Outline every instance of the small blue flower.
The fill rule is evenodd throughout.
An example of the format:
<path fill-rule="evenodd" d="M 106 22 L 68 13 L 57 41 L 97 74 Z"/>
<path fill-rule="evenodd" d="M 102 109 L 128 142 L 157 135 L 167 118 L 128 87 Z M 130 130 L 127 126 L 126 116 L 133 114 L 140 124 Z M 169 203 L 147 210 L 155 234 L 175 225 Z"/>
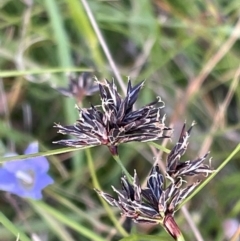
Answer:
<path fill-rule="evenodd" d="M 0 170 L 0 190 L 6 191 L 17 195 L 21 197 L 35 199 L 41 199 L 42 195 L 41 191 L 47 186 L 53 183 L 53 180 L 47 173 L 49 166 L 48 160 L 44 157 L 34 157 L 34 158 L 23 160 L 17 160 L 9 162 L 4 163 Z M 36 153 L 38 152 L 38 143 L 33 141 L 27 148 L 24 153 L 26 155 Z M 12 156 L 17 155 L 16 153 L 12 153 L 7 156 Z"/>

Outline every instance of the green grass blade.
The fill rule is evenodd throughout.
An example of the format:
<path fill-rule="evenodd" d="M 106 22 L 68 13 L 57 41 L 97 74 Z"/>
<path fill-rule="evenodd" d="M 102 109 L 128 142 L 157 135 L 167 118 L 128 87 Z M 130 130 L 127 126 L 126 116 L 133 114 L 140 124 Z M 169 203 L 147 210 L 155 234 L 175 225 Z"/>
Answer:
<path fill-rule="evenodd" d="M 110 219 L 112 221 L 116 228 L 121 234 L 121 235 L 125 237 L 129 235 L 128 234 L 126 231 L 120 224 L 116 218 L 110 206 L 100 197 L 100 200 Z M 93 161 L 92 158 L 90 150 L 86 150 L 87 157 L 89 169 L 91 174 L 92 179 L 94 187 L 99 190 L 101 190 L 101 187 L 96 174 Z"/>
<path fill-rule="evenodd" d="M 157 147 L 157 149 L 169 154 L 169 153 L 172 151 L 166 148 L 161 145 L 159 145 L 153 142 L 151 142 L 150 145 L 154 146 L 156 149 Z"/>
<path fill-rule="evenodd" d="M 64 227 L 63 225 L 62 225 L 57 221 L 50 215 L 48 213 L 41 211 L 43 210 L 37 207 L 39 206 L 35 205 L 34 207 L 35 209 L 38 213 L 45 221 L 49 228 L 58 236 L 59 240 L 66 241 L 74 241 L 74 240 Z"/>
<path fill-rule="evenodd" d="M 1 158 L 0 164 L 1 163 L 5 163 L 3 162 L 11 161 L 27 159 L 40 156 L 49 156 L 64 153 L 74 151 L 82 150 L 88 148 L 92 147 L 90 146 L 86 146 L 88 147 L 79 148 L 71 147 L 61 148 L 49 151 L 36 153 L 27 155 L 20 155 L 16 156 L 8 157 Z"/>
<path fill-rule="evenodd" d="M 90 223 L 95 227 L 96 227 L 104 225 L 99 221 L 93 218 L 87 213 L 82 210 L 76 206 L 76 205 L 66 198 L 60 195 L 55 192 L 52 192 L 53 191 L 49 190 L 50 189 L 46 190 L 47 194 L 57 201 L 59 203 L 69 209 L 70 211 L 79 216 L 79 219 L 82 220 L 82 219 Z"/>
<path fill-rule="evenodd" d="M 87 16 L 80 1 L 76 0 L 67 0 L 66 3 L 68 6 L 70 12 L 70 16 L 75 24 L 78 33 L 79 33 L 86 43 L 88 47 L 93 59 L 99 70 L 103 71 L 104 72 L 105 67 L 104 69 L 105 64 L 99 47 L 99 42 L 94 32 Z"/>
<path fill-rule="evenodd" d="M 24 241 L 31 241 L 31 239 L 26 236 L 25 233 L 24 233 L 17 227 L 8 219 L 7 218 L 1 211 L 0 213 L 0 221 L 2 224 L 4 226 L 12 233 L 17 237 L 19 234 L 19 240 Z"/>
<path fill-rule="evenodd" d="M 93 70 L 89 68 L 78 68 L 65 67 L 61 68 L 57 68 L 39 69 L 25 70 L 17 71 L 13 70 L 9 71 L 1 71 L 0 73 L 0 77 L 4 78 L 7 77 L 12 77 L 28 75 L 42 74 L 51 73 L 58 73 L 75 72 L 92 72 Z"/>
<path fill-rule="evenodd" d="M 59 59 L 61 66 L 66 67 L 70 67 L 72 64 L 71 55 L 71 51 L 70 51 L 68 38 L 66 32 L 63 27 L 64 26 L 62 16 L 59 10 L 58 6 L 57 1 L 53 0 L 45 0 L 45 4 L 52 23 L 52 27 L 54 31 L 55 40 L 57 44 L 58 53 Z"/>
<path fill-rule="evenodd" d="M 68 39 L 67 34 L 63 26 L 65 26 L 64 25 L 61 13 L 59 10 L 58 5 L 58 1 L 52 0 L 45 0 L 45 2 L 48 12 L 50 16 L 55 36 L 55 40 L 57 44 L 58 55 L 59 57 L 59 62 L 62 67 L 67 67 L 72 66 L 70 43 Z M 64 101 L 64 109 L 67 123 L 70 124 L 76 123 L 75 122 L 77 118 L 77 113 L 78 112 L 74 111 L 75 101 L 71 98 L 65 98 Z M 73 158 L 73 164 L 75 168 L 74 168 L 76 171 L 81 164 L 81 154 L 79 155 L 74 155 Z M 67 86 L 68 86 L 68 80 L 65 76 L 63 83 Z"/>
<path fill-rule="evenodd" d="M 76 231 L 80 234 L 86 237 L 95 241 L 107 241 L 101 237 L 91 230 L 68 218 L 67 217 L 66 215 L 52 207 L 48 205 L 43 202 L 39 201 L 29 201 L 29 202 L 32 206 L 34 209 L 38 209 L 39 211 L 46 212 L 51 215 L 57 220 L 62 223 Z"/>

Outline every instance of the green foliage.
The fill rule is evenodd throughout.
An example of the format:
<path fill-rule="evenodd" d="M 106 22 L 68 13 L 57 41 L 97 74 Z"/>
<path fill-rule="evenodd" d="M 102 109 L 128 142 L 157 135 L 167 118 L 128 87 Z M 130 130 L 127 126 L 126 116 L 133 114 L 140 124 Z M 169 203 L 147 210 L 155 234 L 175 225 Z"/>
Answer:
<path fill-rule="evenodd" d="M 101 185 L 102 190 L 113 194 L 111 186 L 120 187 L 121 170 L 105 146 L 88 149 L 62 148 L 51 143 L 62 138 L 53 127 L 54 122 L 68 125 L 72 125 L 78 117 L 74 99 L 65 97 L 56 91 L 57 87 L 68 86 L 67 72 L 91 72 L 101 80 L 106 77 L 110 80 L 116 75 L 111 69 L 97 35 L 92 27 L 85 9 L 80 1 L 74 0 L 37 0 L 28 5 L 26 1 L 2 0 L 0 4 L 0 144 L 0 154 L 10 151 L 22 152 L 31 140 L 39 140 L 41 155 L 47 156 L 51 164 L 50 172 L 56 183 L 45 190 L 43 201 L 35 202 L 1 192 L 1 240 L 16 240 L 19 233 L 19 240 L 25 241 L 32 240 L 33 234 L 38 236 L 40 240 L 56 241 L 120 240 L 124 241 L 171 240 L 160 227 L 131 224 L 133 232 L 126 238 L 129 228 L 124 218 L 120 217 L 119 210 L 102 203 L 93 189 Z M 240 99 L 239 74 L 240 51 L 239 40 L 240 24 L 238 19 L 240 4 L 238 0 L 226 1 L 176 1 L 142 0 L 130 1 L 87 1 L 100 29 L 125 84 L 129 75 L 135 84 L 146 78 L 145 86 L 140 94 L 137 107 L 154 101 L 158 95 L 165 101 L 166 124 L 172 124 L 174 130 L 171 143 L 134 143 L 124 144 L 119 147 L 119 154 L 123 164 L 131 175 L 136 168 L 142 185 L 156 159 L 161 162 L 177 140 L 184 120 L 189 127 L 194 119 L 197 123 L 192 132 L 188 149 L 184 157 L 185 160 L 194 159 L 210 150 L 212 158 L 212 166 L 218 171 L 196 190 L 188 201 L 188 209 L 204 240 L 224 240 L 222 225 L 227 218 L 239 218 L 240 207 L 239 196 L 239 185 Z M 178 211 L 176 218 L 186 240 L 197 240 L 182 214 Z M 100 104 L 98 94 L 84 99 L 81 107 Z M 13 161 L 15 157 L 1 158 L 0 162 Z M 26 159 L 25 155 L 17 159 Z"/>

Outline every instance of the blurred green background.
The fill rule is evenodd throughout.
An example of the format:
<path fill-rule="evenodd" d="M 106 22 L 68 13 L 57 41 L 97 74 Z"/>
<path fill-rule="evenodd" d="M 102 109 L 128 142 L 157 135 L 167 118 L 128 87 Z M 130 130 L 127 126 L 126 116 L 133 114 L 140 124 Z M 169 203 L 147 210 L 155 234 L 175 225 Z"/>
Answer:
<path fill-rule="evenodd" d="M 212 165 L 215 169 L 227 158 L 240 141 L 240 88 L 239 84 L 240 66 L 240 0 L 215 0 L 183 1 L 157 0 L 101 1 L 87 1 L 105 40 L 105 42 L 126 86 L 128 75 L 135 84 L 147 80 L 137 102 L 138 108 L 160 97 L 165 101 L 166 124 L 174 128 L 172 140 L 164 143 L 169 150 L 175 143 L 185 120 L 189 127 L 194 119 L 197 123 L 192 133 L 189 146 L 184 159 L 193 159 L 211 150 Z M 99 38 L 92 27 L 85 9 L 80 0 L 0 0 L 0 117 L 0 152 L 15 151 L 22 153 L 30 141 L 37 139 L 41 145 L 41 151 L 53 150 L 60 147 L 51 143 L 62 138 L 53 127 L 54 122 L 65 124 L 73 124 L 78 117 L 74 99 L 62 96 L 55 88 L 68 86 L 68 75 L 73 69 L 90 71 L 100 79 L 106 78 L 111 80 L 115 75 L 101 46 Z M 1 191 L 0 205 L 2 213 L 34 241 L 56 241 L 119 240 L 123 234 L 113 223 L 97 195 L 93 190 L 94 186 L 89 171 L 86 152 L 82 150 L 48 157 L 51 164 L 51 174 L 56 183 L 45 190 L 43 200 L 38 202 L 27 201 Z M 240 187 L 239 183 L 240 169 L 239 152 L 220 173 L 186 205 L 192 220 L 196 225 L 204 240 L 229 240 L 224 231 L 223 224 L 229 218 L 236 220 L 240 218 Z M 145 143 L 130 143 L 120 146 L 119 151 L 122 161 L 132 175 L 135 168 L 143 183 L 157 157 L 164 162 L 166 154 L 162 153 Z M 120 187 L 121 171 L 105 146 L 90 149 L 95 172 L 103 190 L 112 194 L 111 186 Z M 144 235 L 152 234 L 155 239 L 165 232 L 161 227 L 132 224 L 132 232 Z M 176 214 L 177 221 L 187 240 L 196 240 L 193 232 L 181 211 Z M 0 226 L 0 241 L 8 241 L 18 239 L 6 227 Z M 89 107 L 91 103 L 100 105 L 99 94 L 83 99 L 82 106 Z M 111 209 L 117 220 L 123 221 L 117 209 Z M 130 223 L 124 222 L 122 226 L 129 227 Z M 120 93 L 124 95 L 117 81 Z"/>

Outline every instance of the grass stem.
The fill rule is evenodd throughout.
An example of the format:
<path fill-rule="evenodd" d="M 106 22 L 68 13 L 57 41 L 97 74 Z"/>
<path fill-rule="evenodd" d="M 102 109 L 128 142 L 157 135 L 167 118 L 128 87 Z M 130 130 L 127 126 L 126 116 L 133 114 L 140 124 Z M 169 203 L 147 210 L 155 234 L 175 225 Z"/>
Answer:
<path fill-rule="evenodd" d="M 116 218 L 112 210 L 106 202 L 101 198 L 100 197 L 100 202 L 101 200 L 103 206 L 109 217 L 115 226 L 116 228 L 123 237 L 129 236 L 128 235 L 128 234 Z M 91 175 L 94 187 L 100 190 L 101 190 L 101 187 L 98 180 L 95 170 L 94 165 L 91 154 L 90 149 L 86 149 L 87 160 L 90 173 L 90 175 Z"/>

